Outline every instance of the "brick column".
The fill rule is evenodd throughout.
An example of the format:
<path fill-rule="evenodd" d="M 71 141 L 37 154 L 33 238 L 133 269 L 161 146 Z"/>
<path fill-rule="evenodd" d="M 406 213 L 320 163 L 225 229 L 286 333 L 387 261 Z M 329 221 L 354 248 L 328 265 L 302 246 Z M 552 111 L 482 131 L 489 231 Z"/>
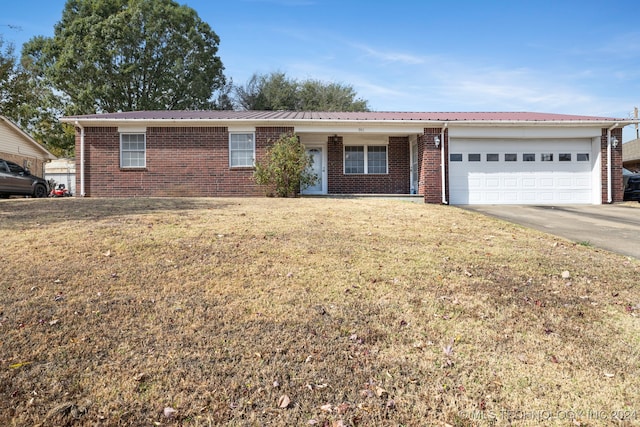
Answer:
<path fill-rule="evenodd" d="M 603 204 L 608 203 L 607 192 L 608 187 L 607 182 L 608 177 L 607 170 L 607 164 L 609 160 L 611 161 L 611 190 L 612 202 L 614 203 L 623 201 L 624 190 L 623 186 L 622 169 L 622 128 L 616 128 L 611 131 L 611 138 L 616 137 L 618 141 L 617 148 L 611 147 L 611 159 L 607 158 L 607 129 L 602 127 L 601 134 L 601 179 L 602 185 L 601 190 L 602 198 L 601 200 Z"/>
<path fill-rule="evenodd" d="M 440 148 L 435 146 L 434 139 L 435 136 L 440 137 L 441 128 L 424 128 L 424 135 L 419 138 L 419 147 L 422 147 L 422 157 L 420 161 L 420 173 L 419 184 L 420 194 L 424 196 L 425 203 L 429 203 L 438 204 L 442 202 L 442 196 L 441 159 Z M 440 142 L 446 146 L 445 141 Z"/>

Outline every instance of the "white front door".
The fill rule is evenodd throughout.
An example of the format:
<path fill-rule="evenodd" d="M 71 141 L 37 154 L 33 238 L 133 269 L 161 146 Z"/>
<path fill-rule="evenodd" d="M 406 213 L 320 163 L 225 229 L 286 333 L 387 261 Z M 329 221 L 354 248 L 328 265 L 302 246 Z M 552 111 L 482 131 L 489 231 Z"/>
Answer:
<path fill-rule="evenodd" d="M 313 162 L 310 168 L 311 172 L 317 176 L 315 184 L 306 188 L 301 191 L 302 194 L 327 194 L 326 160 L 324 154 L 324 147 L 317 146 L 319 147 L 306 147 L 306 153 L 312 157 Z"/>

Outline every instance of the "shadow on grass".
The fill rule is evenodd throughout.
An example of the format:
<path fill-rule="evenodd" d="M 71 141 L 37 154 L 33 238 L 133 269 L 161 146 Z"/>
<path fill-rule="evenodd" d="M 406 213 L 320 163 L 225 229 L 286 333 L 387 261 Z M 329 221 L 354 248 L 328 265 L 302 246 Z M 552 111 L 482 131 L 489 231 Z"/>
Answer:
<path fill-rule="evenodd" d="M 111 217 L 156 213 L 164 211 L 185 211 L 201 209 L 222 209 L 233 203 L 226 199 L 204 198 L 61 198 L 59 199 L 12 199 L 0 201 L 0 229 L 13 230 L 17 227 L 32 226 L 39 226 L 44 227 L 62 221 L 84 221 L 99 220 Z"/>

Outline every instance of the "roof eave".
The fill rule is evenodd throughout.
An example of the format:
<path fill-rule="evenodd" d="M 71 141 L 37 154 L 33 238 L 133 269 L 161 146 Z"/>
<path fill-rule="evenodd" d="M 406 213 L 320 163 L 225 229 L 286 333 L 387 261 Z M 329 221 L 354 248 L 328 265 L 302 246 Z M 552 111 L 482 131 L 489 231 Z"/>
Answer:
<path fill-rule="evenodd" d="M 44 153 L 44 156 L 49 160 L 53 160 L 58 158 L 41 144 L 23 130 L 9 118 L 0 115 L 0 119 L 6 123 L 20 135 L 35 147 L 39 150 Z"/>
<path fill-rule="evenodd" d="M 205 123 L 225 125 L 231 124 L 236 125 L 251 125 L 260 126 L 271 125 L 280 126 L 302 124 L 310 124 L 326 126 L 372 125 L 399 126 L 408 125 L 412 126 L 421 125 L 425 127 L 441 127 L 448 122 L 448 126 L 457 125 L 486 126 L 569 126 L 592 127 L 610 127 L 617 123 L 619 128 L 638 123 L 638 120 L 630 119 L 582 120 L 417 120 L 382 120 L 352 119 L 331 120 L 325 119 L 297 119 L 285 118 L 281 119 L 273 118 L 268 119 L 240 118 L 235 119 L 231 118 L 217 119 L 213 118 L 191 119 L 134 118 L 97 118 L 63 117 L 60 122 L 72 124 L 79 123 L 85 126 L 124 126 L 133 124 L 138 125 L 143 124 L 167 126 L 172 125 L 186 126 L 193 125 L 201 125 Z"/>

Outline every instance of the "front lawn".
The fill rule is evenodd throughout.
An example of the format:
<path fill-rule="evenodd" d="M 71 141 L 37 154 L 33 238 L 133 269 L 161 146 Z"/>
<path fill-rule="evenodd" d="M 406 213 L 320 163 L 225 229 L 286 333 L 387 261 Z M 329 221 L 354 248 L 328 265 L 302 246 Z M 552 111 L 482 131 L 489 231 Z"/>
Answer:
<path fill-rule="evenodd" d="M 478 426 L 491 425 L 638 425 L 640 421 L 640 262 L 453 207 L 374 199 L 16 199 L 0 201 L 0 425 L 189 425 L 315 425 L 322 426 L 425 425 Z"/>

